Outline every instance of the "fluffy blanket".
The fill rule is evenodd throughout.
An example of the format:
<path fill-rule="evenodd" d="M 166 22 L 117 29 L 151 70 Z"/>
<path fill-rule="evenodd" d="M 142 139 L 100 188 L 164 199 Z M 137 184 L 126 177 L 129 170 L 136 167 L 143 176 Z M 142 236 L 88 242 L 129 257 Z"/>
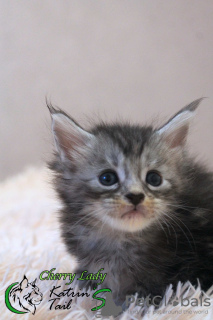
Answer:
<path fill-rule="evenodd" d="M 0 295 L 1 319 L 43 319 L 48 320 L 53 319 L 57 320 L 80 319 L 116 319 L 112 316 L 106 317 L 101 315 L 101 311 L 95 312 L 90 310 L 95 306 L 91 291 L 89 297 L 73 297 L 69 307 L 68 305 L 69 297 L 61 295 L 53 304 L 52 309 L 50 299 L 58 296 L 50 293 L 53 286 L 59 287 L 57 293 L 67 289 L 66 281 L 60 279 L 45 281 L 39 279 L 40 272 L 54 268 L 57 273 L 72 273 L 76 264 L 75 258 L 68 255 L 60 238 L 57 216 L 60 205 L 50 183 L 50 175 L 46 169 L 38 169 L 32 168 L 0 184 L 0 219 L 1 223 L 0 236 L 1 241 L 0 252 Z M 213 319 L 213 299 L 212 288 L 202 296 L 199 286 L 195 288 L 188 283 L 178 285 L 178 291 L 174 293 L 170 285 L 165 296 L 166 303 L 156 310 L 151 306 L 137 306 L 135 302 L 131 303 L 129 309 L 115 318 L 120 320 L 137 319 L 156 319 L 160 320 L 169 319 Z M 5 305 L 5 292 L 9 292 L 6 288 L 18 282 L 6 296 L 9 300 L 9 305 Z M 9 310 L 11 305 L 17 310 L 25 311 L 25 314 L 18 314 Z M 78 289 L 77 283 L 72 283 L 75 293 L 84 291 Z M 201 304 L 203 298 L 208 298 L 208 303 Z M 61 309 L 55 305 L 66 306 L 69 308 Z M 174 295 L 174 301 L 169 300 Z M 25 307 L 29 303 L 29 308 Z"/>

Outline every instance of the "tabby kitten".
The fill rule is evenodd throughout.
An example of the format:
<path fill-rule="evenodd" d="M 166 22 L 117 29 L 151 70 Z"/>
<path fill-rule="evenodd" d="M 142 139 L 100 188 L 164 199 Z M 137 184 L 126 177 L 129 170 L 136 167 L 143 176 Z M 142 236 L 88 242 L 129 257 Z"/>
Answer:
<path fill-rule="evenodd" d="M 213 174 L 197 163 L 188 155 L 185 147 L 189 126 L 197 108 L 202 99 L 198 99 L 182 109 L 165 124 L 159 128 L 121 123 L 112 124 L 100 123 L 86 131 L 64 112 L 48 105 L 52 119 L 52 128 L 56 149 L 55 159 L 49 166 L 56 174 L 55 187 L 63 204 L 60 217 L 62 235 L 69 252 L 77 257 L 79 264 L 79 273 L 83 270 L 94 273 L 102 267 L 107 274 L 104 285 L 112 290 L 114 300 L 119 304 L 124 303 L 126 295 L 137 292 L 142 296 L 163 295 L 167 286 L 172 283 L 175 288 L 178 281 L 184 282 L 188 280 L 195 285 L 200 281 L 202 288 L 206 291 L 213 283 Z"/>

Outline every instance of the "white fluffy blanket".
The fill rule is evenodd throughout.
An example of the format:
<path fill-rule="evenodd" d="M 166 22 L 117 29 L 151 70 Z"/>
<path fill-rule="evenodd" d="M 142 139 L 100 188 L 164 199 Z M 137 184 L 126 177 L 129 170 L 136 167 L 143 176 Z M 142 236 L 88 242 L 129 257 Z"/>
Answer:
<path fill-rule="evenodd" d="M 59 281 L 43 281 L 39 280 L 39 276 L 42 271 L 56 268 L 57 272 L 72 272 L 76 264 L 74 258 L 67 254 L 61 240 L 58 228 L 57 215 L 60 205 L 51 187 L 50 180 L 50 176 L 46 169 L 39 169 L 31 168 L 25 172 L 14 177 L 4 182 L 0 186 L 0 222 L 1 226 L 0 233 L 1 244 L 0 249 L 0 319 L 35 319 L 46 320 L 53 319 L 57 320 L 62 319 L 66 320 L 71 319 L 96 319 L 96 312 L 92 312 L 91 309 L 94 305 L 94 300 L 89 298 L 74 298 L 72 302 L 70 310 L 55 310 L 55 308 L 50 309 L 50 290 L 55 284 L 59 285 Z M 152 306 L 147 309 L 143 316 L 139 313 L 140 307 L 131 304 L 130 308 L 116 319 L 122 320 L 135 319 L 158 319 L 162 320 L 167 319 L 209 319 L 213 319 L 213 295 L 210 290 L 206 294 L 210 302 L 210 307 L 205 307 L 200 305 L 196 306 L 191 306 L 191 302 L 186 306 L 181 306 L 179 301 L 174 305 L 163 306 L 155 312 Z M 31 283 L 37 277 L 36 283 L 43 295 L 43 300 L 37 307 L 35 315 L 28 313 L 21 315 L 12 312 L 5 306 L 5 291 L 10 284 L 22 281 L 24 274 Z M 185 290 L 184 297 L 200 299 L 199 298 L 201 292 L 199 288 L 194 288 L 188 284 L 180 284 L 175 296 L 179 299 Z M 166 295 L 167 301 L 172 294 L 171 286 L 167 291 Z M 67 301 L 66 296 L 60 299 L 60 303 Z M 63 288 L 65 281 L 60 282 Z M 111 317 L 107 319 L 115 319 Z"/>

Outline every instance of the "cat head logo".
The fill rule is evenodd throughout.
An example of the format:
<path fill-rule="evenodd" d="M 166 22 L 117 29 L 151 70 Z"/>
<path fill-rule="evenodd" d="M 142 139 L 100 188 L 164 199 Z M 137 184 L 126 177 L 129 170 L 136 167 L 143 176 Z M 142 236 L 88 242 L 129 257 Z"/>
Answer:
<path fill-rule="evenodd" d="M 39 291 L 39 288 L 35 285 L 36 279 L 32 282 L 30 283 L 25 275 L 20 283 L 17 282 L 10 285 L 7 289 L 5 293 L 5 303 L 7 307 L 10 311 L 18 314 L 31 313 L 34 315 L 36 311 L 36 305 L 40 304 L 43 298 L 43 294 Z M 14 307 L 19 307 L 17 308 L 21 310 L 18 310 Z"/>

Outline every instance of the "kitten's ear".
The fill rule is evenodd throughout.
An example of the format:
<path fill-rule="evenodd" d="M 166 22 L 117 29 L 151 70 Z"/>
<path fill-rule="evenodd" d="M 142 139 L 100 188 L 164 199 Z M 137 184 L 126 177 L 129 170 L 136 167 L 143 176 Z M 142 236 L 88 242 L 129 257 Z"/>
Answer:
<path fill-rule="evenodd" d="M 90 133 L 86 131 L 82 128 L 72 119 L 63 111 L 57 110 L 50 105 L 47 105 L 51 114 L 52 120 L 52 131 L 55 143 L 56 149 L 60 156 L 62 161 L 66 159 L 72 159 L 74 154 L 80 154 L 84 147 L 86 147 L 91 140 L 94 136 Z"/>
<path fill-rule="evenodd" d="M 188 133 L 189 126 L 191 121 L 195 114 L 195 112 L 200 103 L 204 98 L 201 98 L 194 101 L 182 109 L 170 119 L 167 123 L 157 130 L 156 129 L 156 134 L 162 138 L 167 144 L 170 148 L 174 148 L 179 146 L 183 146 L 185 144 Z"/>

